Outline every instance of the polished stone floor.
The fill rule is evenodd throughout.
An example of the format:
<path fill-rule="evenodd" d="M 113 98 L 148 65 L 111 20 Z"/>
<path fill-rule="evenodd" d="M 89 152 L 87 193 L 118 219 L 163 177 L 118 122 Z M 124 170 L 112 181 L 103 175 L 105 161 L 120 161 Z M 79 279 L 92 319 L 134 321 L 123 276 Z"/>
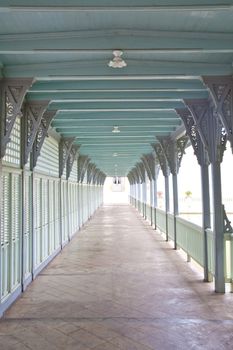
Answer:
<path fill-rule="evenodd" d="M 12 349 L 51 350 L 59 349 L 66 350 L 121 350 L 212 349 L 233 349 L 233 294 L 218 295 L 214 293 L 212 284 L 203 283 L 200 274 L 191 268 L 171 246 L 142 219 L 135 209 L 125 205 L 120 206 L 106 206 L 100 209 L 90 221 L 28 288 L 21 298 L 9 309 L 0 323 L 0 350 Z"/>

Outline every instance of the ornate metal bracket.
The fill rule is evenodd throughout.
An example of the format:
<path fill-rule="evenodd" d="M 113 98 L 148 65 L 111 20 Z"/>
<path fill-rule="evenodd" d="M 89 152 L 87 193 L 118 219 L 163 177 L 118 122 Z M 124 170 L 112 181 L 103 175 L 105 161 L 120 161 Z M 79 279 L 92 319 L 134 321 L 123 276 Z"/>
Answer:
<path fill-rule="evenodd" d="M 84 178 L 88 165 L 90 161 L 90 160 L 87 155 L 85 157 L 84 155 L 79 157 L 78 166 L 78 182 L 83 182 Z"/>
<path fill-rule="evenodd" d="M 203 77 L 203 80 L 206 86 L 208 87 L 215 106 L 215 110 L 223 125 L 225 129 L 227 137 L 230 142 L 232 150 L 233 148 L 233 76 L 214 76 L 212 77 Z"/>
<path fill-rule="evenodd" d="M 160 167 L 165 178 L 169 176 L 169 169 L 167 160 L 164 152 L 162 147 L 160 143 L 156 143 L 151 145 L 155 151 L 156 156 L 158 160 Z"/>
<path fill-rule="evenodd" d="M 140 182 L 141 184 L 141 180 L 137 169 L 136 166 L 132 169 L 132 174 L 135 180 L 135 183 L 139 184 Z"/>
<path fill-rule="evenodd" d="M 148 160 L 145 155 L 142 157 L 141 158 L 142 162 L 146 171 L 150 181 L 152 181 L 153 180 L 153 176 L 151 170 L 151 168 L 148 162 Z"/>
<path fill-rule="evenodd" d="M 96 181 L 97 185 L 103 185 L 105 180 L 106 176 L 102 171 L 99 171 Z"/>
<path fill-rule="evenodd" d="M 134 184 L 134 177 L 132 176 L 132 172 L 130 171 L 127 176 L 128 180 L 131 186 L 132 185 Z"/>
<path fill-rule="evenodd" d="M 10 135 L 15 121 L 17 116 L 21 117 L 22 115 L 21 109 L 23 101 L 27 91 L 33 83 L 33 79 L 15 79 L 5 78 L 0 81 L 0 157 L 3 158 L 6 150 L 7 144 L 10 140 Z"/>
<path fill-rule="evenodd" d="M 176 113 L 181 117 L 185 126 L 187 135 L 188 135 L 192 145 L 195 154 L 200 165 L 208 165 L 209 163 L 208 155 L 204 147 L 198 131 L 193 117 L 190 112 L 188 108 L 185 108 L 181 109 L 176 109 Z"/>
<path fill-rule="evenodd" d="M 158 138 L 159 141 L 163 150 L 169 166 L 170 170 L 173 175 L 175 175 L 178 173 L 185 150 L 188 140 L 188 136 L 183 136 L 177 140 L 174 140 L 169 137 L 162 138 Z"/>
<path fill-rule="evenodd" d="M 169 137 L 167 137 L 161 138 L 163 137 L 158 137 L 158 139 L 163 150 L 169 166 L 170 170 L 173 175 L 178 173 L 178 166 L 177 155 L 178 153 L 177 146 L 176 142 Z"/>
<path fill-rule="evenodd" d="M 228 219 L 225 209 L 224 205 L 222 205 L 223 212 L 224 228 L 224 233 L 233 233 L 233 229 L 231 225 L 231 221 Z"/>
<path fill-rule="evenodd" d="M 152 154 L 147 154 L 144 156 L 147 161 L 148 165 L 150 169 L 151 175 L 153 180 L 156 180 L 158 175 L 159 165 L 158 167 L 158 162 L 154 154 L 150 153 Z"/>
<path fill-rule="evenodd" d="M 66 167 L 67 165 L 66 180 L 67 178 L 67 181 L 70 176 L 74 162 L 77 158 L 77 154 L 80 147 L 81 146 L 76 145 L 72 145 L 72 146 L 69 153 L 67 160 L 67 164 Z"/>
<path fill-rule="evenodd" d="M 136 169 L 138 173 L 139 179 L 140 177 L 140 181 L 141 183 L 145 182 L 146 176 L 145 168 L 142 162 L 136 164 Z"/>
<path fill-rule="evenodd" d="M 92 177 L 93 184 L 95 184 L 96 186 L 97 182 L 98 175 L 100 171 L 98 168 L 95 168 L 93 174 L 93 179 Z"/>
<path fill-rule="evenodd" d="M 96 167 L 94 163 L 89 163 L 87 169 L 87 183 L 90 184 L 91 184 L 92 180 L 93 182 L 93 178 L 94 172 Z"/>
<path fill-rule="evenodd" d="M 106 178 L 106 176 L 102 171 L 101 174 L 99 183 L 102 187 L 103 186 Z"/>
<path fill-rule="evenodd" d="M 178 170 L 179 170 L 184 153 L 185 155 L 185 150 L 189 139 L 190 138 L 186 135 L 181 137 L 177 140 L 176 139 L 177 148 L 178 154 L 177 152 L 178 162 Z"/>
<path fill-rule="evenodd" d="M 40 154 L 42 146 L 46 137 L 48 136 L 47 132 L 51 122 L 55 115 L 57 111 L 56 110 L 53 110 L 49 111 L 45 111 L 45 112 L 42 116 L 42 118 L 36 134 L 35 140 L 33 144 L 32 151 L 32 168 L 34 168 L 36 166 L 37 160 Z"/>
<path fill-rule="evenodd" d="M 68 158 L 71 151 L 71 149 L 75 139 L 75 137 L 71 138 L 66 138 L 62 137 L 59 144 L 59 177 L 62 177 L 65 167 L 67 163 Z"/>
<path fill-rule="evenodd" d="M 131 179 L 132 184 L 134 184 L 138 183 L 139 179 L 138 181 L 137 175 L 135 169 L 132 169 L 129 173 L 129 175 Z"/>
<path fill-rule="evenodd" d="M 200 99 L 196 100 L 183 100 L 189 109 L 195 121 L 196 126 L 204 146 L 207 151 L 210 163 L 218 162 L 222 162 L 223 155 L 225 150 L 226 146 L 227 137 L 226 132 L 221 123 L 219 119 L 214 112 L 213 105 L 210 100 L 204 99 Z"/>
<path fill-rule="evenodd" d="M 21 142 L 22 146 L 21 159 L 21 164 L 22 166 L 26 164 L 28 160 L 29 155 L 33 147 L 33 144 L 42 119 L 42 117 L 47 107 L 48 107 L 49 101 L 31 101 L 29 102 L 25 102 L 22 112 L 23 112 L 22 120 L 22 124 Z"/>

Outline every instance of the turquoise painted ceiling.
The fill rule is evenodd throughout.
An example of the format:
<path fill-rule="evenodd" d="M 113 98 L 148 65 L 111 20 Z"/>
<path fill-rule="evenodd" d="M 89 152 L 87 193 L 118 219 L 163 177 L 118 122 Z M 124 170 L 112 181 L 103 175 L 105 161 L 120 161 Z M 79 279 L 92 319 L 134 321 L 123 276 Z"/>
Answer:
<path fill-rule="evenodd" d="M 49 0 L 28 1 L 24 0 L 0 0 L 0 77 L 34 77 L 34 83 L 27 95 L 27 100 L 48 100 L 50 109 L 57 110 L 56 116 L 52 123 L 53 128 L 64 137 L 76 137 L 76 143 L 81 145 L 79 153 L 90 156 L 92 162 L 108 175 L 125 175 L 139 161 L 143 154 L 152 152 L 151 144 L 156 142 L 158 136 L 176 136 L 183 132 L 182 123 L 174 109 L 184 107 L 183 99 L 188 98 L 192 99 L 207 98 L 208 92 L 201 79 L 202 75 L 233 75 L 233 0 L 104 0 Z M 121 49 L 128 67 L 117 69 L 108 67 L 114 49 Z M 119 128 L 120 133 L 111 133 L 115 125 Z"/>

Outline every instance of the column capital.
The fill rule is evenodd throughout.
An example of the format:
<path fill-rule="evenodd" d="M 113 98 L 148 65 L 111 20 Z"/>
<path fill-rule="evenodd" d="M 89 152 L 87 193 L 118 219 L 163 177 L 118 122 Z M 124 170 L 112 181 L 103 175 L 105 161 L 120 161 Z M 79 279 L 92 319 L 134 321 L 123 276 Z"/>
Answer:
<path fill-rule="evenodd" d="M 21 162 L 22 166 L 26 164 L 28 160 L 29 155 L 32 150 L 33 146 L 39 127 L 41 123 L 42 117 L 46 110 L 48 106 L 50 101 L 26 101 L 23 106 L 22 111 L 23 114 L 22 119 L 22 128 L 21 139 L 22 143 Z"/>
<path fill-rule="evenodd" d="M 97 166 L 93 163 L 89 163 L 87 167 L 87 183 L 90 184 L 91 184 L 91 183 L 93 180 L 94 171 L 96 167 Z"/>
<path fill-rule="evenodd" d="M 90 158 L 87 156 L 83 155 L 79 157 L 78 164 L 78 182 L 81 182 L 82 183 L 84 179 L 85 174 L 87 170 L 88 165 L 90 161 Z"/>
<path fill-rule="evenodd" d="M 208 155 L 206 150 L 201 139 L 194 119 L 189 109 L 188 108 L 184 108 L 182 109 L 176 109 L 176 113 L 181 117 L 185 126 L 187 135 L 188 135 L 190 140 L 199 165 L 208 165 L 209 163 Z"/>
<path fill-rule="evenodd" d="M 81 146 L 79 145 L 74 145 L 72 144 L 67 160 L 67 162 L 66 167 L 67 165 L 66 180 L 67 178 L 67 181 L 70 176 L 75 159 L 76 161 L 78 156 L 78 151 Z"/>
<path fill-rule="evenodd" d="M 168 177 L 169 175 L 169 169 L 167 160 L 164 152 L 162 147 L 160 143 L 156 143 L 151 145 L 155 151 L 155 153 L 159 163 L 161 169 L 164 177 Z"/>
<path fill-rule="evenodd" d="M 32 163 L 31 165 L 33 169 L 36 166 L 37 160 L 40 154 L 40 152 L 46 136 L 48 136 L 47 132 L 51 122 L 55 115 L 57 111 L 55 110 L 46 110 L 43 114 L 38 128 L 36 134 L 32 149 Z"/>
<path fill-rule="evenodd" d="M 233 76 L 204 76 L 202 78 L 204 83 L 208 88 L 213 101 L 215 110 L 221 122 L 224 127 L 229 141 L 233 150 Z"/>
<path fill-rule="evenodd" d="M 213 102 L 209 99 L 199 99 L 193 100 L 185 99 L 184 102 L 188 108 L 192 115 L 204 147 L 207 151 L 210 163 L 218 162 L 222 162 L 224 151 L 226 147 L 227 136 L 225 130 L 216 114 L 214 109 Z"/>
<path fill-rule="evenodd" d="M 7 145 L 10 141 L 10 135 L 16 119 L 18 115 L 18 117 L 22 117 L 22 113 L 21 109 L 26 94 L 28 90 L 33 83 L 33 78 L 24 79 L 24 78 L 19 79 L 11 78 L 4 78 L 0 80 L 0 158 L 3 158 L 5 154 Z"/>

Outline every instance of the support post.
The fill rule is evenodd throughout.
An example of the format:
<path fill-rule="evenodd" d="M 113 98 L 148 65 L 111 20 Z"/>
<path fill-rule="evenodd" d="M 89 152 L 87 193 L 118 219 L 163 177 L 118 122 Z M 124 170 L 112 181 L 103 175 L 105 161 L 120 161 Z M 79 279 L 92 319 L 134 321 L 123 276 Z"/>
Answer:
<path fill-rule="evenodd" d="M 198 132 L 205 148 L 208 153 L 209 160 L 211 165 L 212 174 L 213 194 L 214 220 L 214 238 L 215 246 L 214 244 L 215 258 L 215 291 L 219 293 L 225 293 L 224 253 L 224 228 L 222 207 L 221 184 L 221 175 L 220 166 L 225 148 L 227 139 L 227 135 L 223 126 L 214 110 L 213 102 L 210 100 L 203 99 L 199 100 L 184 100 L 193 117 L 197 126 Z"/>
<path fill-rule="evenodd" d="M 170 211 L 170 200 L 169 183 L 169 179 L 168 175 L 166 176 L 164 176 L 165 188 L 165 204 L 166 220 L 166 241 L 168 241 L 169 237 L 168 219 L 168 214 Z"/>
<path fill-rule="evenodd" d="M 188 108 L 182 109 L 176 109 L 177 114 L 180 116 L 184 123 L 186 130 L 187 135 L 188 135 L 190 140 L 196 157 L 201 169 L 201 177 L 202 199 L 202 211 L 203 213 L 202 218 L 203 240 L 203 258 L 204 280 L 206 282 L 210 280 L 209 268 L 208 263 L 208 250 L 207 229 L 210 228 L 210 206 L 209 183 L 209 170 L 208 172 L 209 160 L 208 155 L 200 136 L 195 121 Z"/>
<path fill-rule="evenodd" d="M 151 226 L 153 226 L 153 215 L 154 199 L 153 188 L 153 184 L 154 180 L 150 180 L 150 215 L 151 221 L 150 219 L 151 223 L 150 221 Z"/>
<path fill-rule="evenodd" d="M 177 249 L 177 227 L 176 223 L 177 215 L 179 214 L 178 203 L 178 185 L 177 176 L 183 155 L 188 141 L 188 137 L 187 136 L 183 136 L 177 140 L 174 140 L 169 137 L 163 138 L 159 138 L 159 141 L 166 157 L 170 170 L 172 174 L 173 186 L 173 206 L 174 226 L 174 249 Z"/>
<path fill-rule="evenodd" d="M 202 198 L 202 205 L 203 213 L 202 217 L 203 237 L 203 255 L 204 277 L 204 281 L 206 282 L 210 281 L 209 267 L 208 264 L 208 244 L 207 229 L 211 227 L 210 218 L 210 205 L 209 184 L 209 178 L 208 165 L 202 163 L 201 168 L 201 176 Z"/>
<path fill-rule="evenodd" d="M 215 244 L 214 248 L 215 250 L 215 288 L 216 292 L 225 293 L 225 282 L 224 259 L 224 243 L 223 220 L 222 200 L 221 185 L 221 177 L 220 162 L 214 162 L 211 164 L 212 174 L 213 198 L 213 208 L 214 212 L 213 214 L 214 222 Z"/>
<path fill-rule="evenodd" d="M 166 225 L 166 233 L 165 231 L 166 237 L 166 241 L 168 241 L 168 234 L 169 236 L 168 227 L 168 214 L 170 210 L 170 205 L 169 186 L 169 173 L 170 173 L 167 160 L 165 154 L 165 153 L 160 143 L 155 143 L 157 144 L 152 144 L 152 146 L 154 150 L 164 177 L 165 187 L 165 205 Z"/>
<path fill-rule="evenodd" d="M 3 226 L 2 219 L 3 221 L 2 215 L 3 197 L 1 194 L 0 199 L 0 247 L 2 247 L 2 242 L 1 242 L 3 235 L 2 230 Z M 2 195 L 3 191 L 2 176 L 2 159 L 0 156 L 0 192 Z M 2 271 L 2 251 L 0 248 L 0 271 Z M 2 273 L 0 276 L 0 295 L 2 295 Z M 0 318 L 2 315 L 1 306 L 1 302 L 0 305 Z"/>

